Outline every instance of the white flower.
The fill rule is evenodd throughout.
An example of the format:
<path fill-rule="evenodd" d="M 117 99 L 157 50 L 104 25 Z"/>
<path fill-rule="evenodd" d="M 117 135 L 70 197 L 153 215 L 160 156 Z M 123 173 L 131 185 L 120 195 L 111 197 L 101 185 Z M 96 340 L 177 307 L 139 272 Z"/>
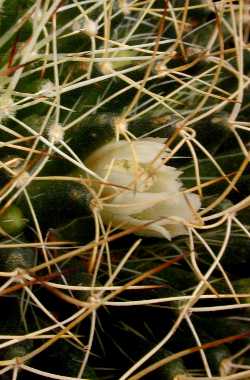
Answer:
<path fill-rule="evenodd" d="M 148 224 L 137 232 L 147 236 L 164 237 L 168 239 L 179 235 L 188 234 L 185 224 L 197 222 L 196 213 L 201 204 L 199 195 L 191 193 L 183 193 L 182 184 L 179 178 L 181 172 L 170 166 L 164 165 L 162 161 L 168 154 L 162 139 L 155 139 L 142 139 L 131 142 L 123 141 L 110 142 L 97 150 L 87 159 L 86 166 L 104 179 L 105 185 L 100 184 L 95 186 L 96 191 L 100 190 L 102 199 L 102 208 L 101 213 L 104 223 L 110 223 L 123 229 Z"/>

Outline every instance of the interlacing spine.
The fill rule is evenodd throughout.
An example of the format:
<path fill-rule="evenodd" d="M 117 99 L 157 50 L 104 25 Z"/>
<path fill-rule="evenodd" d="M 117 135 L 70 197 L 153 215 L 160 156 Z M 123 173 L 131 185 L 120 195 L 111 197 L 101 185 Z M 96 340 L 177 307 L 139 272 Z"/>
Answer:
<path fill-rule="evenodd" d="M 4 380 L 74 379 L 123 380 L 155 379 L 174 380 L 242 380 L 250 378 L 249 346 L 250 267 L 249 220 L 250 201 L 249 152 L 250 81 L 249 77 L 250 1 L 236 0 L 0 0 L 0 289 L 1 305 L 0 328 L 0 378 Z"/>

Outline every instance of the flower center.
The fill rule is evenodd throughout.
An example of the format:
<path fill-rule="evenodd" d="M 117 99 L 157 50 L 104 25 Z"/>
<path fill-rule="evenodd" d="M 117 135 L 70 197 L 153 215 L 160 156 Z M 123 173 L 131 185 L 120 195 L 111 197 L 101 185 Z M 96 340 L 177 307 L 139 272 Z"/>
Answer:
<path fill-rule="evenodd" d="M 146 191 L 154 184 L 155 178 L 156 177 L 152 169 L 151 165 L 145 165 L 139 164 L 134 161 L 125 159 L 118 159 L 120 160 L 115 160 L 113 167 L 114 170 L 126 173 L 132 176 L 133 178 L 131 185 L 134 186 L 137 191 L 142 192 Z"/>

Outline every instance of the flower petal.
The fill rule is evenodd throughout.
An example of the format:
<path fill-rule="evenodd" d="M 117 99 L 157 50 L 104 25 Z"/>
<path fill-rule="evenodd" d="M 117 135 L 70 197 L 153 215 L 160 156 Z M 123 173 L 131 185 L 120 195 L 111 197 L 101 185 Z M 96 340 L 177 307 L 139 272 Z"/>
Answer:
<path fill-rule="evenodd" d="M 107 169 L 101 169 L 103 170 L 99 170 L 98 174 L 103 178 L 105 178 L 105 181 L 111 184 L 113 184 L 119 186 L 123 186 L 125 187 L 132 183 L 134 179 L 133 175 L 130 172 L 126 171 L 118 171 L 113 169 L 109 174 Z M 108 177 L 107 175 L 108 173 Z"/>
<path fill-rule="evenodd" d="M 191 222 L 195 220 L 195 212 L 199 209 L 200 205 L 200 199 L 198 195 L 194 194 L 186 194 L 185 196 L 181 192 L 177 193 L 172 193 L 165 201 L 157 204 L 152 208 L 147 208 L 140 214 L 140 218 L 152 219 L 156 217 L 156 216 L 164 218 L 175 217 L 179 217 L 186 221 Z"/>
<path fill-rule="evenodd" d="M 149 163 L 154 160 L 158 157 L 159 162 L 159 158 L 164 156 L 165 157 L 164 153 L 166 149 L 164 144 L 157 141 L 145 140 L 137 140 L 133 143 L 138 159 L 139 163 Z M 132 158 L 134 156 L 131 156 L 131 160 Z M 132 153 L 132 149 L 130 148 L 131 149 L 131 153 Z"/>
<path fill-rule="evenodd" d="M 156 159 L 160 152 L 163 157 L 165 149 L 165 145 L 161 142 L 148 140 L 144 139 L 145 140 L 136 140 L 129 143 L 127 141 L 111 142 L 107 144 L 100 148 L 91 155 L 86 161 L 86 166 L 98 171 L 98 168 L 108 165 L 113 159 L 119 160 L 123 159 L 130 160 L 140 163 L 148 163 Z"/>
<path fill-rule="evenodd" d="M 110 213 L 106 210 L 102 212 L 102 216 L 104 223 L 112 222 L 113 225 L 125 230 L 132 227 L 140 227 L 144 226 L 143 228 L 134 232 L 138 235 L 152 237 L 166 238 L 167 240 L 171 240 L 171 236 L 166 228 L 150 220 L 139 220 L 133 217 L 129 216 L 123 216 L 116 214 Z M 148 223 L 152 223 L 145 226 L 144 225 Z"/>
<path fill-rule="evenodd" d="M 157 171 L 153 184 L 148 191 L 153 192 L 163 192 L 174 193 L 179 192 L 182 185 L 181 181 L 177 178 L 180 176 L 181 172 L 176 169 L 176 168 L 168 166 L 161 166 Z"/>
<path fill-rule="evenodd" d="M 166 200 L 166 193 L 151 193 L 143 192 L 143 193 L 128 191 L 124 191 L 119 195 L 115 196 L 112 201 L 104 205 L 105 209 L 106 209 L 110 212 L 121 215 L 129 215 L 138 214 L 149 208 L 153 211 L 155 205 Z M 158 218 L 156 213 L 152 219 Z"/>

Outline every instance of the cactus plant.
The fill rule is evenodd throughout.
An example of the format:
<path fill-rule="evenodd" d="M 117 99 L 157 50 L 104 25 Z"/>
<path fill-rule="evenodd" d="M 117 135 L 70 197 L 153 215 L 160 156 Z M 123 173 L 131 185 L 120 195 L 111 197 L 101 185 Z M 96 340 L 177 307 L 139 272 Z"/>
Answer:
<path fill-rule="evenodd" d="M 0 294 L 2 306 L 0 320 L 0 376 L 4 379 L 108 379 L 113 380 L 163 379 L 172 380 L 201 379 L 248 379 L 250 375 L 249 358 L 249 221 L 250 189 L 249 162 L 249 81 L 250 2 L 240 0 L 27 0 L 0 0 Z"/>

